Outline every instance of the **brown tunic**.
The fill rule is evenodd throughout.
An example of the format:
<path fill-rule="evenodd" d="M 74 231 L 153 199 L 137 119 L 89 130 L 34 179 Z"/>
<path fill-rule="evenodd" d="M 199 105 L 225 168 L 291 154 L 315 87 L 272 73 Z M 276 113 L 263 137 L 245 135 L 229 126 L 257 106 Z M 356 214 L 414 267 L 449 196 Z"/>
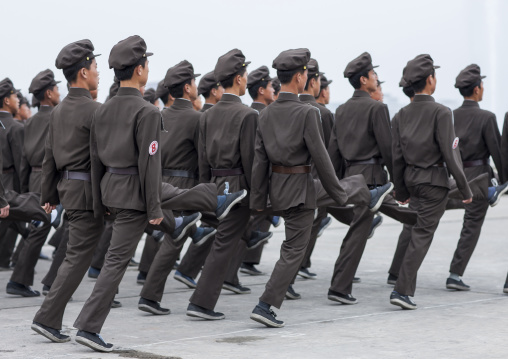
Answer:
<path fill-rule="evenodd" d="M 501 147 L 501 157 L 503 162 L 502 165 L 502 172 L 499 172 L 501 177 L 501 180 L 504 184 L 504 182 L 508 181 L 508 111 L 505 115 L 502 134 Z"/>
<path fill-rule="evenodd" d="M 251 108 L 259 112 L 260 112 L 266 108 L 267 106 L 265 104 L 258 102 L 254 102 L 251 104 Z"/>
<path fill-rule="evenodd" d="M 24 138 L 24 126 L 16 120 L 14 120 L 12 115 L 7 112 L 0 112 L 0 120 L 5 128 L 5 130 L 0 131 L 0 145 L 2 149 L 3 162 L 2 166 L 3 170 L 2 179 L 5 188 L 21 193 L 21 180 L 24 176 L 22 167 L 22 157 Z M 11 173 L 6 173 L 7 170 Z"/>
<path fill-rule="evenodd" d="M 202 108 L 199 112 L 204 112 L 209 109 L 213 107 L 214 105 L 209 103 L 205 103 Z"/>
<path fill-rule="evenodd" d="M 334 114 L 324 105 L 316 102 L 317 107 L 320 111 L 322 122 L 324 138 L 325 145 L 328 149 L 328 147 L 330 140 L 331 135 L 335 121 Z"/>

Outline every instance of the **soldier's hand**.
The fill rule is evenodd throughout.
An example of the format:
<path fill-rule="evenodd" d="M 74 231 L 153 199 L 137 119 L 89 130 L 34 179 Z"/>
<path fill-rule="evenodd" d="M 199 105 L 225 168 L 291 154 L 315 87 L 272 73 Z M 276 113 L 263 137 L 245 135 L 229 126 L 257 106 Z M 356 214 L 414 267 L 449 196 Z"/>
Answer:
<path fill-rule="evenodd" d="M 157 218 L 155 219 L 149 220 L 149 223 L 153 225 L 158 225 L 162 222 L 163 218 Z"/>
<path fill-rule="evenodd" d="M 408 198 L 408 199 L 402 202 L 400 201 L 396 201 L 401 205 L 405 205 L 409 203 L 410 202 L 410 198 Z"/>
<path fill-rule="evenodd" d="M 44 207 L 43 205 L 42 207 L 47 214 L 49 214 L 53 211 L 52 210 L 56 209 L 56 205 L 50 205 L 50 203 L 45 203 Z"/>
<path fill-rule="evenodd" d="M 10 205 L 7 205 L 7 206 L 0 209 L 0 218 L 5 218 L 9 216 L 9 213 Z"/>
<path fill-rule="evenodd" d="M 473 199 L 471 198 L 464 200 L 463 201 L 464 204 L 468 204 L 472 202 Z"/>

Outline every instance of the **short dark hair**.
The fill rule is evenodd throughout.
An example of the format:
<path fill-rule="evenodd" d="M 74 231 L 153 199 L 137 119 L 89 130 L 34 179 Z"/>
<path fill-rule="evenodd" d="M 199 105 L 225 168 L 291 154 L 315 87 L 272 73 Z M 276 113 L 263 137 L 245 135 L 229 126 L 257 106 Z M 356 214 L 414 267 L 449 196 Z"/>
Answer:
<path fill-rule="evenodd" d="M 478 80 L 478 81 L 466 87 L 459 88 L 459 90 L 460 94 L 464 97 L 468 97 L 472 96 L 476 87 L 480 87 L 481 89 L 481 80 Z"/>
<path fill-rule="evenodd" d="M 277 70 L 277 76 L 279 79 L 281 84 L 289 84 L 292 80 L 294 75 L 298 73 L 299 73 L 303 74 L 306 70 L 302 68 L 300 69 L 285 71 L 281 70 Z"/>
<path fill-rule="evenodd" d="M 123 69 L 114 69 L 115 76 L 117 77 L 119 81 L 124 81 L 129 80 L 132 78 L 134 71 L 135 68 L 140 65 L 144 68 L 146 64 L 147 58 L 143 57 L 141 57 L 136 63 Z"/>
<path fill-rule="evenodd" d="M 415 92 L 412 86 L 405 86 L 407 87 L 403 87 L 402 90 L 405 95 L 410 98 L 413 98 L 415 96 Z"/>
<path fill-rule="evenodd" d="M 228 88 L 233 86 L 234 79 L 239 75 L 242 76 L 244 75 L 246 71 L 246 67 L 243 67 L 239 70 L 233 75 L 226 79 L 222 81 L 220 81 L 221 85 L 225 88 Z"/>
<path fill-rule="evenodd" d="M 167 92 L 160 97 L 160 98 L 162 101 L 164 105 L 168 102 L 169 98 L 169 92 Z"/>
<path fill-rule="evenodd" d="M 0 97 L 0 107 L 1 109 L 4 105 L 4 99 L 8 96 L 3 96 L 5 97 Z"/>
<path fill-rule="evenodd" d="M 307 90 L 308 90 L 309 85 L 312 79 L 315 79 L 317 81 L 319 78 L 319 76 L 312 75 L 314 76 L 309 76 L 308 78 L 304 89 Z"/>
<path fill-rule="evenodd" d="M 253 100 L 257 100 L 256 99 L 258 96 L 258 92 L 260 88 L 267 88 L 269 81 L 260 81 L 248 89 L 249 94 Z"/>
<path fill-rule="evenodd" d="M 350 85 L 351 84 L 354 88 L 355 89 L 360 89 L 361 85 L 360 78 L 363 77 L 369 78 L 369 71 L 371 70 L 367 70 L 365 69 L 355 74 L 349 78 Z"/>
<path fill-rule="evenodd" d="M 426 85 L 427 80 L 428 76 L 434 76 L 435 74 L 435 69 L 433 69 L 431 74 L 430 74 L 424 78 L 412 84 L 411 85 L 415 93 L 419 93 L 419 92 L 423 91 Z"/>
<path fill-rule="evenodd" d="M 37 100 L 42 101 L 44 100 L 46 91 L 49 90 L 53 90 L 56 85 L 49 85 L 47 86 L 41 90 L 33 93 L 34 96 Z"/>
<path fill-rule="evenodd" d="M 77 77 L 78 71 L 85 67 L 88 71 L 89 70 L 93 61 L 93 59 L 89 59 L 91 60 L 85 60 L 78 63 L 69 67 L 65 68 L 62 70 L 65 77 L 68 82 L 70 83 L 75 81 Z"/>
<path fill-rule="evenodd" d="M 173 87 L 168 88 L 169 93 L 174 99 L 183 97 L 184 88 L 186 84 L 190 84 L 192 83 L 192 79 L 189 79 Z"/>

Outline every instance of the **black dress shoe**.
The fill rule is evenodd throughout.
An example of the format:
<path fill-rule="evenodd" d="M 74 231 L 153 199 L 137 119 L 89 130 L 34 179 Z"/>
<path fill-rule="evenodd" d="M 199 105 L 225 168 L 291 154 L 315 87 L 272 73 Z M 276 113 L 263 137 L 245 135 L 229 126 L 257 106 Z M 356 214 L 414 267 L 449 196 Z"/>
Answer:
<path fill-rule="evenodd" d="M 330 290 L 328 292 L 328 298 L 329 300 L 349 305 L 356 304 L 358 303 L 357 299 L 355 298 L 350 294 L 344 294 Z"/>
<path fill-rule="evenodd" d="M 40 292 L 32 289 L 31 287 L 21 284 L 10 281 L 9 281 L 6 287 L 6 290 L 7 294 L 15 295 L 19 295 L 25 297 L 33 297 L 40 296 Z"/>
<path fill-rule="evenodd" d="M 39 258 L 39 259 L 44 260 L 50 261 L 51 260 L 49 256 L 46 255 L 41 252 L 40 251 Z"/>
<path fill-rule="evenodd" d="M 238 285 L 233 284 L 228 282 L 224 282 L 222 288 L 229 291 L 233 292 L 237 294 L 249 294 L 251 293 L 251 289 L 243 286 L 239 282 Z"/>
<path fill-rule="evenodd" d="M 89 332 L 81 330 L 78 330 L 77 335 L 76 333 L 75 341 L 80 344 L 84 345 L 96 351 L 101 352 L 113 352 L 113 344 L 106 343 L 99 334 Z"/>
<path fill-rule="evenodd" d="M 195 234 L 191 237 L 192 241 L 195 246 L 200 246 L 207 242 L 211 237 L 215 235 L 217 231 L 215 228 L 209 227 L 199 227 Z"/>
<path fill-rule="evenodd" d="M 164 232 L 157 230 L 153 230 L 151 237 L 158 243 L 162 242 L 164 238 Z"/>
<path fill-rule="evenodd" d="M 42 293 L 45 297 L 49 292 L 50 290 L 50 286 L 46 285 L 43 285 Z"/>
<path fill-rule="evenodd" d="M 387 281 L 387 284 L 391 285 L 395 285 L 398 278 L 399 277 L 390 273 L 389 274 Z"/>
<path fill-rule="evenodd" d="M 263 275 L 264 273 L 258 270 L 255 266 L 255 265 L 247 263 L 242 263 L 240 268 L 240 272 L 246 274 L 253 275 L 251 276 L 256 276 Z"/>
<path fill-rule="evenodd" d="M 308 268 L 305 268 L 303 267 L 299 269 L 298 275 L 306 279 L 316 279 L 317 275 L 314 273 L 310 272 Z"/>
<path fill-rule="evenodd" d="M 507 293 L 508 295 L 508 282 L 504 284 L 503 293 Z"/>
<path fill-rule="evenodd" d="M 268 311 L 264 309 L 257 305 L 252 312 L 250 316 L 251 319 L 268 327 L 277 328 L 284 327 L 285 323 L 282 321 L 276 319 L 276 314 L 271 309 Z"/>
<path fill-rule="evenodd" d="M 381 225 L 383 221 L 383 217 L 379 215 L 378 215 L 374 217 L 371 225 L 371 229 L 367 239 L 369 239 L 373 237 L 376 229 Z"/>
<path fill-rule="evenodd" d="M 378 210 L 382 203 L 385 197 L 391 192 L 393 188 L 393 184 L 390 182 L 382 186 L 380 186 L 370 191 L 371 195 L 371 200 L 369 206 L 369 208 L 371 212 L 375 212 Z"/>
<path fill-rule="evenodd" d="M 190 303 L 189 304 L 186 313 L 187 316 L 200 318 L 208 320 L 218 320 L 225 319 L 225 315 L 223 313 L 212 311 L 214 310 L 209 310 L 194 304 Z"/>
<path fill-rule="evenodd" d="M 268 232 L 252 231 L 251 236 L 248 242 L 247 243 L 247 247 L 248 249 L 252 249 L 256 248 L 265 243 L 273 236 L 272 232 Z"/>
<path fill-rule="evenodd" d="M 319 230 L 317 236 L 318 237 L 319 237 L 323 234 L 325 229 L 329 227 L 332 222 L 332 221 L 331 217 L 328 217 L 328 216 L 323 219 L 322 220 L 320 224 Z"/>
<path fill-rule="evenodd" d="M 55 220 L 50 224 L 56 229 L 60 228 L 63 223 L 62 216 L 65 211 L 62 205 L 60 204 L 58 204 L 55 209 L 57 213 Z"/>
<path fill-rule="evenodd" d="M 451 278 L 447 278 L 446 283 L 446 288 L 448 289 L 452 289 L 462 291 L 468 291 L 470 290 L 470 286 L 466 285 L 462 280 L 463 279 L 457 280 Z"/>
<path fill-rule="evenodd" d="M 118 308 L 122 307 L 122 303 L 120 301 L 114 300 L 113 301 L 111 305 L 111 308 Z"/>
<path fill-rule="evenodd" d="M 185 237 L 185 236 L 190 228 L 202 217 L 201 213 L 197 212 L 197 213 L 190 214 L 192 215 L 182 217 L 183 220 L 180 226 L 177 227 L 171 235 L 172 239 L 173 237 L 174 242 L 178 242 Z"/>
<path fill-rule="evenodd" d="M 295 291 L 291 284 L 289 286 L 286 292 L 285 296 L 287 299 L 296 300 L 301 299 L 301 295 Z"/>
<path fill-rule="evenodd" d="M 493 196 L 487 199 L 491 207 L 493 207 L 497 205 L 500 201 L 503 194 L 505 194 L 508 190 L 508 182 L 505 183 L 501 185 L 495 186 L 495 192 Z"/>
<path fill-rule="evenodd" d="M 229 194 L 226 195 L 226 198 L 224 202 L 221 206 L 216 209 L 215 213 L 218 220 L 221 220 L 226 217 L 231 209 L 247 195 L 247 191 L 246 190 L 243 190 Z"/>
<path fill-rule="evenodd" d="M 139 262 L 138 262 L 133 258 L 131 258 L 129 263 L 128 266 L 130 267 L 134 267 L 139 266 Z"/>
<path fill-rule="evenodd" d="M 162 308 L 158 302 L 146 299 L 141 297 L 138 303 L 138 309 L 142 311 L 150 313 L 156 315 L 168 315 L 171 313 L 170 309 L 164 308 Z"/>
<path fill-rule="evenodd" d="M 361 278 L 359 277 L 354 277 L 353 279 L 353 283 L 356 284 L 361 283 Z"/>
<path fill-rule="evenodd" d="M 58 343 L 62 343 L 70 341 L 70 336 L 69 336 L 62 334 L 59 330 L 45 326 L 45 325 L 33 321 L 32 326 L 31 324 L 31 329 L 43 336 L 54 342 Z"/>
<path fill-rule="evenodd" d="M 393 291 L 390 296 L 390 303 L 397 306 L 401 307 L 403 309 L 409 310 L 413 310 L 417 309 L 417 305 L 413 302 L 409 296 L 400 294 L 398 292 L 394 291 Z"/>
<path fill-rule="evenodd" d="M 139 284 L 143 285 L 145 283 L 147 276 L 147 272 L 139 271 L 136 282 Z"/>

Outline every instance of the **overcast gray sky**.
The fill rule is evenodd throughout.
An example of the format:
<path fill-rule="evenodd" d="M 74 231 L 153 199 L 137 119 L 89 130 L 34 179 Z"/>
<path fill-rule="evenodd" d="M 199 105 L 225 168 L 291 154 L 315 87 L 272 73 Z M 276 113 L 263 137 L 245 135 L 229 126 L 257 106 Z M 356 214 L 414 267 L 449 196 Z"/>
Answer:
<path fill-rule="evenodd" d="M 333 0 L 269 0 L 247 1 L 222 0 L 170 1 L 97 0 L 79 1 L 23 0 L 9 3 L 11 12 L 2 12 L 2 27 L 9 30 L 4 31 L 0 61 L 0 78 L 9 77 L 26 95 L 31 79 L 41 70 L 49 68 L 56 72 L 56 78 L 65 82 L 63 74 L 54 67 L 55 58 L 62 47 L 73 41 L 88 38 L 94 43 L 97 53 L 104 54 L 97 59 L 101 77 L 99 99 L 103 101 L 112 82 L 113 71 L 108 68 L 108 55 L 113 45 L 128 36 L 138 34 L 146 40 L 149 50 L 156 54 L 150 58 L 150 82 L 156 82 L 163 78 L 167 69 L 183 59 L 188 59 L 194 65 L 195 71 L 203 74 L 213 69 L 218 57 L 232 48 L 240 48 L 251 62 L 250 69 L 265 65 L 269 66 L 280 51 L 291 48 L 308 47 L 329 79 L 334 79 L 331 89 L 332 103 L 337 104 L 346 101 L 354 91 L 342 74 L 347 63 L 364 51 L 371 52 L 374 64 L 381 65 L 377 70 L 380 79 L 384 81 L 385 102 L 390 106 L 391 115 L 408 101 L 397 86 L 403 69 L 408 60 L 421 53 L 429 53 L 441 68 L 438 72 L 438 85 L 435 98 L 453 108 L 463 101 L 454 86 L 455 78 L 461 69 L 472 63 L 477 63 L 487 77 L 484 81 L 486 90 L 482 107 L 495 112 L 500 123 L 508 107 L 504 83 L 508 78 L 508 71 L 504 63 L 508 55 L 508 25 L 502 16 L 508 14 L 508 2 L 500 0 L 428 0 L 422 1 L 376 0 L 351 1 Z M 61 86 L 61 93 L 66 94 L 65 86 Z M 243 102 L 251 103 L 247 95 Z"/>

